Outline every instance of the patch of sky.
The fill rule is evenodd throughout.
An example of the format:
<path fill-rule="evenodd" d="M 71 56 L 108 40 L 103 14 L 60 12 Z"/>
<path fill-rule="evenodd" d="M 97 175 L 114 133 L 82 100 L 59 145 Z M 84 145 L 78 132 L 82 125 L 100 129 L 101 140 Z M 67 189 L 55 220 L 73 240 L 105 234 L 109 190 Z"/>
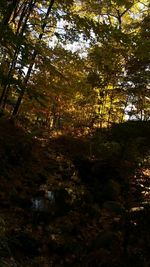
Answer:
<path fill-rule="evenodd" d="M 60 19 L 57 23 L 56 30 L 54 34 L 49 40 L 49 47 L 53 47 L 52 48 L 59 44 L 61 44 L 65 49 L 70 51 L 73 53 L 78 52 L 81 58 L 82 57 L 86 57 L 87 55 L 87 51 L 90 46 L 90 40 L 86 40 L 83 33 L 81 31 L 77 36 L 77 40 L 74 39 L 76 39 L 75 36 L 77 34 L 74 28 L 73 24 L 69 23 L 63 19 Z M 67 32 L 71 34 L 72 34 L 72 40 L 70 39 L 68 35 L 68 41 L 67 38 Z M 62 39 L 66 40 L 62 42 Z M 91 37 L 93 34 L 94 33 L 91 33 Z M 60 35 L 60 40 L 59 38 Z"/>

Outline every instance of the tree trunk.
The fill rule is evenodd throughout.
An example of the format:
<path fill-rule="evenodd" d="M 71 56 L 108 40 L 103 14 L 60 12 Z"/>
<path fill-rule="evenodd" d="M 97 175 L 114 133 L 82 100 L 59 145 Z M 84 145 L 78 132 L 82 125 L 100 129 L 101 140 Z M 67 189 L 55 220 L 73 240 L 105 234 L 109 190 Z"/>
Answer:
<path fill-rule="evenodd" d="M 12 71 L 15 67 L 17 62 L 18 55 L 20 51 L 20 45 L 21 44 L 17 45 L 9 70 L 7 77 L 8 83 L 4 85 L 0 99 L 0 106 L 4 109 L 6 104 L 10 89 L 10 85 L 9 80 L 11 76 Z M 20 15 L 20 17 L 16 33 L 16 36 L 20 36 L 20 38 L 23 37 L 23 34 L 25 30 L 27 23 L 27 22 L 32 11 L 34 7 L 37 0 L 31 0 L 27 8 L 26 6 L 26 2 Z M 24 23 L 23 24 L 23 20 L 24 18 Z M 19 31 L 20 29 L 21 28 L 21 31 Z M 25 20 L 24 17 L 24 15 L 25 16 Z M 20 27 L 22 26 L 22 28 Z"/>
<path fill-rule="evenodd" d="M 25 78 L 24 82 L 24 86 L 21 91 L 18 97 L 16 104 L 12 113 L 12 116 L 16 116 L 17 115 L 22 101 L 26 90 L 26 86 L 29 80 L 33 67 L 35 59 L 36 59 L 37 53 L 36 48 L 33 52 L 31 60 L 31 63 L 28 69 L 28 71 Z M 48 17 L 50 13 L 55 0 L 51 0 L 50 4 L 47 10 L 47 12 L 45 16 L 44 22 L 41 27 L 42 31 L 43 32 L 39 34 L 39 41 L 41 40 L 44 34 L 44 30 L 47 24 L 46 22 Z"/>

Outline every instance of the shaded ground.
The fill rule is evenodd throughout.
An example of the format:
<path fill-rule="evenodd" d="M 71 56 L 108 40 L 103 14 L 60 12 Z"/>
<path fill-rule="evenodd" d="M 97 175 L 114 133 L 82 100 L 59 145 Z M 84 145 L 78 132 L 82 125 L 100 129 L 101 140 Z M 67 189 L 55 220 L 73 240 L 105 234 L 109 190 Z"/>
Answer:
<path fill-rule="evenodd" d="M 32 138 L 21 129 L 15 126 L 13 122 L 0 120 L 0 180 L 1 184 L 0 191 L 0 267 L 14 266 L 18 267 L 31 266 L 39 267 L 56 266 L 96 266 L 105 267 L 128 266 L 145 267 L 150 265 L 149 253 L 150 247 L 149 239 L 150 209 L 150 181 L 149 134 L 149 125 L 128 125 L 116 126 L 111 130 L 98 131 L 91 137 L 83 139 L 72 138 L 67 136 L 49 140 L 45 145 Z"/>

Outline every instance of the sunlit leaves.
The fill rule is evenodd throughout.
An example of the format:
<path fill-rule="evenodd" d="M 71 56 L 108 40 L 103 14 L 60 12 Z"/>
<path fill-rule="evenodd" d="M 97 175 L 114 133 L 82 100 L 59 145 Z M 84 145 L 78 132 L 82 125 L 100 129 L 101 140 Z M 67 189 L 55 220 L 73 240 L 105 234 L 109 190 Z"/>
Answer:
<path fill-rule="evenodd" d="M 63 112 L 73 118 L 74 122 L 85 113 L 84 118 L 91 120 L 94 116 L 105 125 L 108 125 L 115 120 L 122 121 L 132 98 L 135 103 L 138 98 L 137 111 L 142 109 L 147 110 L 147 103 L 145 99 L 148 95 L 147 91 L 149 70 L 147 57 L 149 44 L 149 36 L 148 1 L 140 2 L 136 0 L 116 0 L 92 1 L 88 0 L 72 1 L 67 0 L 63 1 L 55 1 L 49 17 L 45 17 L 47 9 L 52 1 L 36 1 L 31 13 L 27 14 L 32 0 L 27 1 L 18 1 L 14 12 L 12 8 L 12 14 L 8 23 L 4 26 L 4 37 L 1 38 L 1 54 L 2 62 L 6 57 L 12 69 L 8 78 L 9 65 L 5 74 L 2 67 L 1 69 L 3 84 L 7 81 L 11 82 L 10 86 L 11 90 L 10 99 L 20 90 L 19 85 L 19 81 L 23 80 L 30 65 L 33 64 L 33 68 L 26 91 L 29 97 L 23 103 L 28 102 L 30 98 L 38 100 L 44 95 L 42 102 L 49 105 L 50 109 L 57 104 L 61 110 L 61 117 Z M 7 3 L 0 4 L 1 18 L 1 22 L 5 16 L 4 7 Z M 33 56 L 34 51 L 36 51 L 36 60 Z M 14 80 L 17 81 L 18 85 L 14 86 Z M 10 77 L 14 77 L 13 81 Z"/>

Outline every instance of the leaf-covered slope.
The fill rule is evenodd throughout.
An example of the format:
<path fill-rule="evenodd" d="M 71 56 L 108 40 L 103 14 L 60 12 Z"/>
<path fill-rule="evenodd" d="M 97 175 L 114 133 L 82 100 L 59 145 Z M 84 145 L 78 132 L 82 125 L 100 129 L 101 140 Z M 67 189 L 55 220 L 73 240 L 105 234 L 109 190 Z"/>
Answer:
<path fill-rule="evenodd" d="M 99 131 L 87 139 L 72 138 L 67 136 L 50 140 L 45 146 L 29 136 L 12 122 L 7 120 L 0 120 L 0 158 L 1 162 L 0 169 L 0 263 L 1 267 L 14 266 L 21 267 L 72 266 L 76 267 L 89 266 L 101 267 L 132 266 L 144 267 L 149 264 L 149 245 L 148 241 L 149 231 L 149 202 L 148 195 L 143 198 L 142 191 L 148 192 L 149 158 L 144 156 L 149 146 L 145 129 L 145 137 L 140 133 L 133 136 L 134 129 L 125 125 L 117 126 L 113 131 L 109 130 Z M 144 147 L 147 140 L 147 148 Z M 137 166 L 140 162 L 142 167 Z M 138 152 L 140 147 L 140 155 Z"/>

